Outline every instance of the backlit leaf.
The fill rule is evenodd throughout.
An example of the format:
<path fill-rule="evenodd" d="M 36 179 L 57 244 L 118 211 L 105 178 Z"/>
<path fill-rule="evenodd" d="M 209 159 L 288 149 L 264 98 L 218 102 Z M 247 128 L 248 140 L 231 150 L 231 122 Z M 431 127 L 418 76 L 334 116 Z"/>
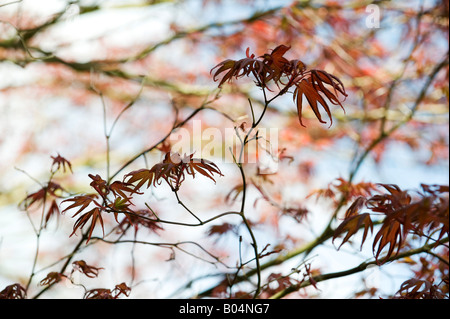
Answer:
<path fill-rule="evenodd" d="M 63 201 L 62 203 L 67 202 L 73 202 L 73 204 L 65 208 L 62 212 L 63 213 L 67 211 L 68 210 L 73 209 L 78 207 L 78 209 L 74 215 L 72 216 L 75 216 L 85 209 L 92 203 L 96 203 L 95 200 L 98 196 L 97 194 L 89 194 L 87 195 L 82 195 L 73 197 L 75 198 L 70 198 Z"/>
<path fill-rule="evenodd" d="M 399 251 L 402 245 L 404 237 L 402 234 L 402 225 L 398 220 L 389 219 L 384 221 L 384 222 L 380 229 L 375 236 L 373 244 L 373 249 L 375 254 L 375 258 L 379 261 L 380 255 L 384 248 L 389 247 L 388 251 L 384 258 L 386 260 L 391 257 L 393 253 L 395 248 L 397 247 L 397 252 Z"/>
<path fill-rule="evenodd" d="M 84 260 L 73 261 L 72 265 L 74 269 L 82 273 L 88 277 L 90 278 L 94 278 L 98 276 L 100 270 L 104 268 L 96 267 L 92 266 L 87 264 Z"/>
<path fill-rule="evenodd" d="M 148 169 L 142 169 L 131 172 L 124 177 L 127 178 L 129 177 L 127 183 L 132 184 L 136 182 L 139 182 L 135 185 L 134 191 L 138 190 L 144 185 L 147 183 L 147 188 L 149 188 L 153 182 L 154 178 L 155 175 L 153 171 Z"/>
<path fill-rule="evenodd" d="M 352 216 L 345 219 L 337 228 L 334 233 L 332 242 L 340 235 L 346 232 L 347 233 L 343 240 L 338 249 L 345 243 L 355 234 L 359 233 L 360 228 L 364 227 L 364 231 L 361 244 L 361 248 L 367 237 L 369 229 L 373 233 L 373 223 L 369 213 L 363 213 L 363 214 Z"/>
<path fill-rule="evenodd" d="M 62 167 L 64 174 L 66 171 L 66 167 L 72 174 L 73 172 L 71 163 L 65 158 L 58 154 L 56 157 L 52 156 L 50 157 L 53 159 L 52 168 L 52 172 L 56 172 L 57 171 Z M 56 164 L 56 168 L 54 171 L 53 168 Z"/>
<path fill-rule="evenodd" d="M 321 123 L 326 123 L 322 118 L 321 114 L 319 110 L 318 103 L 320 103 L 330 118 L 331 120 L 331 112 L 327 104 L 323 98 L 308 79 L 304 79 L 299 83 L 296 86 L 293 97 L 296 101 L 298 113 L 299 120 L 301 125 L 305 126 L 302 121 L 303 97 L 304 96 L 308 102 L 316 117 Z"/>
<path fill-rule="evenodd" d="M 0 290 L 0 299 L 25 299 L 26 297 L 26 290 L 23 286 L 18 283 L 17 283 L 5 287 L 1 292 Z"/>
<path fill-rule="evenodd" d="M 99 223 L 102 229 L 104 236 L 104 226 L 100 208 L 96 207 L 91 210 L 85 213 L 78 218 L 73 227 L 73 231 L 70 236 L 71 237 L 78 229 L 82 229 L 90 220 L 89 232 L 87 236 L 87 240 L 86 243 L 88 243 L 89 242 L 97 222 Z"/>
<path fill-rule="evenodd" d="M 109 185 L 109 189 L 114 195 L 119 196 L 126 199 L 128 198 L 127 194 L 135 193 L 136 192 L 136 188 L 131 188 L 132 184 L 130 183 L 126 183 L 118 181 L 116 181 Z"/>
<path fill-rule="evenodd" d="M 42 280 L 41 280 L 39 284 L 42 285 L 51 285 L 60 282 L 64 276 L 63 274 L 56 272 L 51 272 L 47 274 L 47 276 Z"/>
<path fill-rule="evenodd" d="M 283 56 L 291 47 L 284 45 L 278 45 L 270 54 L 266 53 L 258 57 L 249 54 L 249 49 L 247 49 L 246 58 L 237 61 L 228 59 L 220 63 L 211 70 L 211 74 L 216 69 L 212 80 L 217 81 L 218 76 L 225 72 L 219 83 L 219 88 L 227 81 L 231 82 L 233 78 L 237 79 L 241 77 L 253 75 L 257 86 L 264 88 L 268 88 L 266 84 L 271 81 L 276 84 L 280 90 L 278 95 L 285 94 L 291 87 L 295 86 L 293 97 L 297 107 L 300 124 L 304 126 L 302 122 L 303 96 L 307 100 L 317 119 L 322 123 L 326 123 L 322 118 L 319 108 L 319 103 L 330 119 L 330 127 L 332 123 L 331 111 L 327 102 L 343 107 L 338 95 L 347 96 L 343 83 L 337 77 L 322 70 L 307 70 L 305 65 L 300 59 L 288 60 Z"/>

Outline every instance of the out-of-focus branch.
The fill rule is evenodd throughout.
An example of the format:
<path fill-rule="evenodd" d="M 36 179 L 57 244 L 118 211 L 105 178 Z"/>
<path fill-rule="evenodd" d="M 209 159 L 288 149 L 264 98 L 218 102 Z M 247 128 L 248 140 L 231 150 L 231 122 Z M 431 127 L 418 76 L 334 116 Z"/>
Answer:
<path fill-rule="evenodd" d="M 250 23 L 271 15 L 277 12 L 284 7 L 277 7 L 266 11 L 256 12 L 247 18 L 228 21 L 222 22 L 216 22 L 204 25 L 199 27 L 177 32 L 175 34 L 160 42 L 152 45 L 143 50 L 132 58 L 125 59 L 121 62 L 127 62 L 141 59 L 145 57 L 160 47 L 169 44 L 174 41 L 178 39 L 184 38 L 190 35 L 198 33 L 203 33 L 211 29 L 220 28 L 226 27 L 226 26 Z"/>
<path fill-rule="evenodd" d="M 355 166 L 350 175 L 349 180 L 351 182 L 359 170 L 360 167 L 365 159 L 371 152 L 375 147 L 390 136 L 397 130 L 401 127 L 409 122 L 413 118 L 417 111 L 419 106 L 422 102 L 425 97 L 428 90 L 437 75 L 442 69 L 448 65 L 449 61 L 449 53 L 442 59 L 440 63 L 436 64 L 433 69 L 430 73 L 421 89 L 418 94 L 412 107 L 409 114 L 405 116 L 403 120 L 398 122 L 387 131 L 383 130 L 381 131 L 379 136 L 372 141 L 363 152 L 356 161 Z"/>
<path fill-rule="evenodd" d="M 280 299 L 291 293 L 299 290 L 308 286 L 315 284 L 319 282 L 328 280 L 348 276 L 365 270 L 369 267 L 378 265 L 376 260 L 373 260 L 369 262 L 364 262 L 355 267 L 342 271 L 324 274 L 313 276 L 312 280 L 307 280 L 299 284 L 290 286 L 287 288 L 277 293 L 270 297 L 270 299 Z M 441 245 L 450 242 L 448 237 L 441 240 L 437 243 L 428 244 L 423 246 L 416 249 L 412 249 L 398 254 L 389 258 L 386 262 L 391 262 L 415 255 L 423 253 L 428 253 L 431 249 L 435 248 L 437 244 Z"/>

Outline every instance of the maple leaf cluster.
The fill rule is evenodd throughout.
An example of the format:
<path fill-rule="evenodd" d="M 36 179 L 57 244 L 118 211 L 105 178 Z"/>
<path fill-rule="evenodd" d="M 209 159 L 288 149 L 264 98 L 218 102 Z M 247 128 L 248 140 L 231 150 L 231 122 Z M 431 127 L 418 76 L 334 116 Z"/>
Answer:
<path fill-rule="evenodd" d="M 48 182 L 35 192 L 28 195 L 20 202 L 19 206 L 22 210 L 37 209 L 41 207 L 48 207 L 45 215 L 43 227 L 46 227 L 50 219 L 54 217 L 58 218 L 61 213 L 59 206 L 58 201 L 63 198 L 63 194 L 65 191 L 61 185 L 51 180 Z M 65 158 L 59 154 L 56 156 L 51 156 L 52 160 L 51 170 L 52 176 L 62 169 L 64 173 L 68 170 L 72 173 L 72 164 Z"/>
<path fill-rule="evenodd" d="M 415 272 L 415 277 L 405 281 L 397 292 L 394 298 L 399 299 L 445 299 L 449 289 L 448 258 L 448 246 L 444 243 L 448 242 L 449 228 L 449 187 L 445 185 L 421 185 L 421 190 L 413 195 L 410 191 L 400 189 L 397 185 L 389 184 L 379 184 L 375 186 L 385 190 L 376 195 L 359 195 L 348 208 L 345 214 L 344 219 L 334 231 L 333 242 L 344 233 L 345 235 L 338 249 L 344 244 L 349 241 L 352 236 L 363 230 L 360 250 L 366 240 L 369 232 L 373 233 L 376 226 L 378 229 L 373 240 L 372 248 L 376 263 L 380 265 L 393 260 L 402 253 L 402 248 L 409 248 L 413 245 L 407 238 L 426 238 L 430 248 L 424 248 L 426 252 L 430 249 L 438 249 L 432 256 L 437 256 L 439 260 L 437 263 L 420 256 L 421 269 Z M 411 265 L 418 264 L 412 258 L 406 258 Z M 370 186 L 370 194 L 375 190 Z M 371 212 L 363 212 L 364 208 Z"/>
<path fill-rule="evenodd" d="M 115 181 L 110 184 L 100 176 L 89 174 L 92 181 L 89 185 L 97 192 L 90 194 L 79 195 L 62 202 L 73 202 L 61 212 L 63 213 L 69 210 L 76 210 L 72 217 L 80 215 L 74 224 L 71 236 L 79 229 L 81 229 L 90 222 L 89 231 L 87 235 L 87 243 L 91 239 L 93 231 L 98 224 L 100 225 L 104 236 L 104 228 L 103 213 L 113 213 L 116 221 L 119 225 L 119 230 L 124 230 L 133 225 L 136 232 L 139 225 L 154 231 L 162 229 L 157 223 L 157 219 L 152 218 L 152 213 L 147 210 L 136 210 L 131 207 L 135 205 L 131 202 L 133 194 L 143 194 L 139 191 L 145 184 L 147 187 L 160 185 L 162 181 L 166 181 L 167 183 L 174 192 L 178 191 L 187 174 L 194 178 L 196 173 L 198 173 L 214 181 L 214 174 L 221 176 L 220 170 L 213 162 L 203 159 L 194 158 L 193 154 L 182 157 L 176 153 L 166 153 L 162 162 L 156 164 L 150 169 L 141 169 L 131 172 L 125 176 L 123 181 Z M 119 221 L 119 214 L 123 215 L 124 219 Z"/>
<path fill-rule="evenodd" d="M 284 54 L 291 48 L 284 45 L 278 45 L 270 54 L 266 53 L 258 57 L 253 54 L 249 55 L 249 47 L 246 52 L 246 58 L 237 61 L 229 59 L 223 61 L 214 67 L 211 71 L 217 69 L 212 77 L 216 82 L 218 76 L 225 72 L 220 81 L 218 86 L 221 87 L 226 81 L 231 82 L 233 78 L 238 79 L 245 76 L 253 76 L 257 86 L 264 88 L 268 88 L 267 84 L 271 81 L 280 89 L 278 95 L 284 95 L 290 88 L 294 87 L 293 98 L 296 103 L 298 112 L 298 117 L 301 125 L 304 126 L 302 119 L 303 95 L 308 102 L 316 117 L 322 123 L 326 123 L 322 118 L 319 108 L 319 104 L 323 107 L 330 120 L 330 126 L 332 123 L 331 111 L 328 105 L 327 101 L 344 109 L 339 98 L 339 94 L 347 96 L 344 86 L 341 80 L 335 76 L 322 70 L 313 69 L 308 70 L 303 62 L 297 59 L 291 60 L 285 59 Z"/>
<path fill-rule="evenodd" d="M 332 200 L 334 205 L 337 206 L 341 203 L 346 204 L 350 201 L 355 200 L 361 197 L 365 198 L 369 196 L 374 193 L 377 189 L 377 185 L 374 183 L 362 181 L 357 183 L 353 183 L 348 181 L 341 177 L 340 177 L 328 184 L 328 187 L 322 189 L 318 189 L 311 192 L 308 197 L 316 196 L 318 198 L 324 198 Z"/>
<path fill-rule="evenodd" d="M 373 233 L 374 225 L 372 219 L 373 215 L 382 217 L 381 225 L 374 238 L 373 249 L 376 260 L 381 263 L 393 256 L 396 249 L 396 255 L 405 244 L 407 235 L 412 234 L 432 239 L 437 243 L 446 235 L 449 236 L 449 187 L 438 185 L 422 185 L 422 191 L 414 197 L 406 190 L 402 190 L 396 185 L 378 184 L 388 192 L 367 197 L 359 196 L 348 209 L 342 223 L 336 228 L 333 241 L 342 234 L 347 233 L 340 246 L 346 242 L 364 226 L 364 231 L 361 246 L 366 239 L 369 229 Z M 373 212 L 360 213 L 364 207 Z M 381 253 L 387 248 L 386 254 L 381 258 Z"/>
<path fill-rule="evenodd" d="M 147 209 L 134 209 L 132 201 L 134 195 L 141 194 L 140 190 L 144 185 L 148 187 L 160 185 L 162 181 L 166 182 L 174 192 L 178 191 L 187 174 L 194 178 L 197 173 L 214 181 L 214 175 L 223 176 L 219 168 L 213 163 L 207 160 L 194 158 L 193 154 L 182 157 L 178 154 L 168 152 L 160 163 L 155 164 L 151 169 L 141 169 L 125 175 L 123 180 L 110 183 L 99 175 L 88 174 L 91 180 L 90 185 L 93 189 L 93 193 L 79 195 L 63 200 L 65 191 L 60 185 L 52 180 L 35 192 L 28 195 L 21 203 L 22 208 L 26 210 L 33 208 L 45 207 L 46 202 L 50 202 L 50 207 L 44 216 L 44 228 L 52 216 L 58 216 L 68 211 L 75 211 L 71 218 L 78 217 L 73 226 L 72 235 L 89 224 L 88 231 L 83 236 L 87 244 L 91 239 L 95 228 L 100 225 L 104 235 L 104 215 L 112 213 L 117 224 L 116 230 L 121 233 L 125 233 L 131 226 L 137 232 L 141 226 L 154 232 L 163 230 L 153 212 Z M 113 289 L 99 288 L 85 291 L 84 299 L 116 299 L 122 296 L 129 296 L 130 288 L 123 282 Z M 17 283 L 6 287 L 0 292 L 0 299 L 25 299 L 27 289 Z M 96 278 L 102 268 L 89 265 L 83 260 L 79 260 L 72 263 L 73 268 L 72 272 L 78 271 L 90 278 Z M 60 282 L 65 278 L 71 280 L 71 275 L 55 271 L 51 271 L 40 282 L 41 286 L 50 287 Z M 59 154 L 53 158 L 51 173 L 53 178 L 53 174 L 62 169 L 65 173 L 67 167 L 72 173 L 72 164 Z M 57 200 L 70 204 L 60 211 Z M 125 216 L 120 221 L 119 216 Z"/>
<path fill-rule="evenodd" d="M 73 268 L 71 274 L 69 275 L 57 272 L 50 272 L 40 283 L 40 285 L 47 286 L 51 286 L 59 282 L 64 278 L 71 280 L 71 276 L 73 272 L 77 271 L 83 274 L 89 278 L 94 278 L 98 277 L 99 272 L 102 268 L 93 266 L 88 264 L 83 260 L 79 260 L 72 263 Z M 87 299 L 117 299 L 122 295 L 128 297 L 132 289 L 129 287 L 123 281 L 123 283 L 116 285 L 114 289 L 98 288 L 85 291 L 84 298 Z M 22 286 L 17 284 L 6 287 L 0 294 L 0 299 L 19 299 L 26 298 L 24 294 L 25 290 Z"/>
<path fill-rule="evenodd" d="M 174 192 L 178 190 L 181 184 L 185 179 L 186 174 L 195 177 L 196 172 L 210 179 L 215 182 L 213 177 L 215 173 L 222 177 L 222 174 L 218 167 L 212 162 L 204 159 L 193 158 L 193 154 L 183 156 L 182 158 L 178 153 L 172 153 L 168 152 L 161 163 L 156 164 L 150 169 L 142 169 L 128 173 L 126 177 L 129 177 L 128 182 L 129 183 L 139 182 L 135 187 L 135 191 L 139 189 L 147 182 L 147 188 L 153 183 L 154 186 L 159 185 L 164 179 Z"/>
<path fill-rule="evenodd" d="M 46 185 L 42 186 L 39 190 L 28 195 L 26 197 L 20 204 L 21 209 L 25 210 L 32 209 L 37 209 L 48 205 L 45 205 L 49 202 L 48 208 L 45 214 L 44 223 L 43 227 L 46 227 L 50 219 L 54 216 L 58 217 L 61 214 L 58 203 L 58 199 L 62 199 L 62 194 L 64 190 L 57 182 L 49 181 Z"/>
<path fill-rule="evenodd" d="M 122 295 L 129 296 L 131 290 L 125 283 L 121 283 L 121 284 L 116 285 L 114 289 L 110 289 L 102 288 L 92 289 L 87 291 L 84 296 L 85 299 L 117 299 Z"/>
<path fill-rule="evenodd" d="M 446 299 L 445 293 L 443 293 L 441 289 L 436 285 L 429 281 L 412 278 L 402 283 L 401 287 L 397 293 L 399 296 L 395 299 Z M 448 286 L 448 276 L 447 278 L 447 288 Z"/>

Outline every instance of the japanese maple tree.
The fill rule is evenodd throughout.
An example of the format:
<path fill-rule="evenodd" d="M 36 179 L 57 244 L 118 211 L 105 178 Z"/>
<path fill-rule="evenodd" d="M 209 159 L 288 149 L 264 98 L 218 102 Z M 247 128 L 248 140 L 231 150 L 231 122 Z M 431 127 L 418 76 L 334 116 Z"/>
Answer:
<path fill-rule="evenodd" d="M 21 0 L 0 3 L 0 152 L 3 158 L 0 167 L 0 298 L 11 299 L 63 297 L 93 299 L 144 298 L 211 298 L 224 299 L 339 298 L 449 299 L 448 72 L 448 1 L 387 1 L 374 3 L 363 1 L 217 1 L 65 1 L 40 8 Z"/>

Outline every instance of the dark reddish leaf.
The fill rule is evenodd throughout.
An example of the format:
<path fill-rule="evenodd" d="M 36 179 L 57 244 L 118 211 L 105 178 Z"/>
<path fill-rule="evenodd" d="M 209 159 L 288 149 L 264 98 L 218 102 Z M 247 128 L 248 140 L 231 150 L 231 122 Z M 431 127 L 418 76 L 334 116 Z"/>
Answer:
<path fill-rule="evenodd" d="M 303 95 L 305 97 L 319 122 L 326 123 L 322 118 L 319 108 L 318 103 L 320 103 L 332 122 L 331 111 L 324 99 L 319 93 L 313 85 L 308 79 L 304 79 L 296 85 L 293 97 L 296 102 L 297 106 L 299 120 L 301 125 L 305 126 L 302 121 Z"/>
<path fill-rule="evenodd" d="M 192 158 L 192 155 L 190 155 L 186 170 L 188 174 L 193 176 L 194 178 L 195 176 L 195 171 L 208 178 L 215 182 L 215 179 L 213 178 L 214 174 L 219 174 L 217 175 L 223 176 L 221 172 L 217 166 L 212 162 L 204 159 L 200 159 Z"/>
<path fill-rule="evenodd" d="M 291 48 L 284 45 L 280 45 L 274 49 L 271 54 L 264 54 L 262 57 L 264 58 L 263 63 L 269 67 L 270 72 L 269 76 L 264 80 L 266 81 L 273 80 L 277 85 L 286 70 L 290 67 L 289 62 L 283 55 Z"/>
<path fill-rule="evenodd" d="M 148 189 L 151 185 L 154 179 L 154 175 L 155 175 L 153 171 L 148 169 L 141 169 L 131 172 L 124 177 L 127 178 L 129 177 L 127 183 L 132 184 L 136 182 L 138 182 L 134 189 L 134 191 L 138 190 L 146 183 L 147 183 L 147 187 Z"/>
<path fill-rule="evenodd" d="M 25 299 L 26 297 L 26 291 L 24 287 L 23 287 L 18 283 L 7 286 L 0 293 L 0 299 Z"/>
<path fill-rule="evenodd" d="M 139 228 L 139 224 L 144 227 L 147 228 L 153 232 L 157 232 L 159 230 L 164 230 L 154 218 L 154 214 L 150 210 L 146 209 L 142 210 L 135 211 L 131 214 L 127 214 L 127 218 L 123 219 L 119 224 L 119 228 L 122 232 L 128 228 L 128 227 L 133 226 L 136 232 Z"/>
<path fill-rule="evenodd" d="M 347 210 L 345 216 L 346 219 L 350 217 L 352 217 L 359 214 L 359 212 L 363 206 L 367 203 L 367 199 L 365 197 L 361 196 L 359 196 L 350 206 Z"/>
<path fill-rule="evenodd" d="M 53 216 L 59 217 L 60 213 L 59 205 L 57 204 L 56 200 L 53 200 L 51 203 L 49 208 L 45 216 L 44 224 L 44 228 L 46 227 L 50 219 Z"/>
<path fill-rule="evenodd" d="M 113 290 L 101 288 L 97 289 L 93 289 L 88 291 L 86 291 L 84 298 L 87 299 L 116 299 L 121 295 L 129 296 L 129 294 L 131 290 L 125 283 L 121 283 L 121 284 L 116 285 L 114 289 Z"/>
<path fill-rule="evenodd" d="M 63 210 L 62 213 L 64 213 L 68 210 L 78 208 L 78 209 L 72 216 L 72 218 L 76 216 L 86 209 L 92 203 L 97 206 L 83 214 L 78 218 L 73 227 L 73 231 L 70 237 L 75 233 L 78 228 L 82 229 L 91 218 L 90 230 L 88 235 L 87 242 L 89 242 L 93 231 L 98 221 L 100 224 L 104 234 L 103 220 L 101 214 L 101 210 L 102 206 L 94 199 L 99 196 L 96 194 L 91 194 L 87 195 L 82 195 L 71 198 L 63 201 L 63 202 L 70 201 L 75 202 Z"/>
<path fill-rule="evenodd" d="M 130 205 L 134 205 L 130 202 L 130 198 L 128 198 L 116 197 L 114 201 L 114 202 L 108 204 L 107 207 L 113 211 L 115 219 L 118 224 L 119 222 L 118 217 L 119 213 L 125 216 L 124 220 L 125 219 L 131 220 L 131 216 L 136 213 L 134 211 L 130 209 Z"/>
<path fill-rule="evenodd" d="M 345 111 L 341 103 L 337 97 L 340 94 L 346 97 L 347 95 L 343 84 L 337 77 L 322 70 L 310 70 L 310 79 L 313 86 L 317 91 L 323 93 L 332 104 L 339 105 Z M 327 87 L 324 84 L 324 83 L 332 87 L 334 92 L 329 91 Z"/>
<path fill-rule="evenodd" d="M 222 174 L 216 165 L 212 162 L 202 159 L 193 158 L 193 154 L 182 157 L 176 153 L 170 154 L 168 152 L 162 162 L 153 166 L 151 170 L 154 174 L 154 185 L 161 183 L 161 179 L 165 180 L 174 191 L 178 190 L 181 184 L 185 179 L 185 173 L 194 177 L 196 172 L 215 181 L 213 177 L 215 173 L 222 176 Z"/>
<path fill-rule="evenodd" d="M 337 178 L 336 180 L 330 183 L 327 188 L 314 191 L 307 197 L 314 195 L 318 197 L 323 197 L 331 199 L 337 204 L 347 204 L 347 202 L 360 197 L 367 197 L 373 194 L 377 189 L 378 191 L 377 185 L 369 182 L 352 183 L 342 178 Z M 341 195 L 338 201 L 336 197 L 338 194 L 342 194 Z"/>
<path fill-rule="evenodd" d="M 78 207 L 80 207 L 78 209 L 72 217 L 76 216 L 77 215 L 82 211 L 88 207 L 91 203 L 94 203 L 99 206 L 99 204 L 94 200 L 99 196 L 96 194 L 87 194 L 89 195 L 84 195 L 76 196 L 76 197 L 64 200 L 62 203 L 67 202 L 73 202 L 73 204 L 65 208 L 62 212 L 63 213 L 64 213 L 68 210 Z"/>
<path fill-rule="evenodd" d="M 90 219 L 91 223 L 89 228 L 89 232 L 87 238 L 87 243 L 89 242 L 92 235 L 94 229 L 98 221 L 100 223 L 104 236 L 104 227 L 103 220 L 101 214 L 102 213 L 99 207 L 96 207 L 91 210 L 85 213 L 78 218 L 73 227 L 73 231 L 71 235 L 69 236 L 71 236 L 75 233 L 78 228 L 82 229 L 89 221 Z"/>
<path fill-rule="evenodd" d="M 52 168 L 52 172 L 55 172 L 58 171 L 62 166 L 64 174 L 66 171 L 66 165 L 72 174 L 73 172 L 71 163 L 66 159 L 58 154 L 56 157 L 52 156 L 50 157 L 53 159 Z M 53 168 L 56 164 L 56 168 L 54 171 Z"/>
<path fill-rule="evenodd" d="M 104 268 L 101 268 L 88 265 L 84 260 L 73 261 L 72 265 L 74 269 L 82 273 L 88 277 L 90 278 L 94 278 L 98 276 L 99 271 Z"/>
<path fill-rule="evenodd" d="M 60 282 L 64 276 L 64 275 L 58 272 L 51 272 L 47 274 L 47 275 L 44 279 L 40 281 L 40 285 L 51 285 Z"/>
<path fill-rule="evenodd" d="M 59 192 L 63 191 L 63 188 L 58 184 L 54 182 L 49 182 L 48 184 L 34 193 L 33 193 L 29 195 L 22 201 L 20 205 L 21 205 L 23 209 L 27 209 L 34 205 L 38 207 L 44 203 L 49 197 L 53 197 L 58 198 L 61 196 Z"/>
<path fill-rule="evenodd" d="M 218 68 L 215 73 L 213 77 L 214 81 L 217 81 L 216 77 L 220 75 L 222 73 L 226 71 L 228 72 L 224 75 L 219 83 L 218 87 L 220 87 L 227 81 L 231 81 L 232 77 L 235 76 L 236 71 L 235 67 L 236 63 L 236 61 L 228 59 L 220 63 L 215 67 L 211 70 L 211 72 L 216 68 Z"/>
<path fill-rule="evenodd" d="M 122 198 L 127 199 L 128 198 L 127 194 L 131 194 L 136 192 L 136 188 L 131 188 L 132 184 L 130 182 L 126 183 L 118 181 L 116 181 L 109 185 L 109 189 L 113 194 L 117 196 L 121 196 Z"/>
<path fill-rule="evenodd" d="M 93 180 L 90 184 L 90 186 L 94 188 L 101 197 L 105 197 L 109 192 L 109 189 L 106 181 L 101 178 L 98 174 L 94 176 L 93 174 L 88 174 L 89 177 Z"/>
<path fill-rule="evenodd" d="M 337 228 L 334 233 L 332 243 L 340 235 L 346 232 L 347 233 L 343 240 L 338 249 L 354 235 L 359 232 L 360 228 L 364 226 L 364 231 L 362 240 L 361 244 L 361 248 L 366 239 L 369 229 L 373 232 L 373 223 L 369 213 L 363 213 L 365 214 L 356 215 L 345 219 Z"/>
<path fill-rule="evenodd" d="M 283 213 L 290 216 L 295 220 L 300 223 L 301 222 L 306 218 L 309 212 L 310 211 L 306 208 L 302 207 L 286 207 L 288 208 L 283 208 Z"/>
<path fill-rule="evenodd" d="M 283 57 L 286 52 L 292 47 L 284 45 L 279 45 L 274 49 L 270 55 L 270 59 L 273 64 L 279 69 L 283 69 L 285 65 L 289 63 L 287 59 Z"/>
<path fill-rule="evenodd" d="M 378 190 L 377 185 L 373 183 L 367 182 L 352 183 L 342 178 L 337 178 L 335 184 L 334 182 L 332 187 L 338 191 L 345 196 L 347 200 L 350 200 L 361 196 L 366 197 L 371 195 L 374 191 Z"/>
<path fill-rule="evenodd" d="M 123 283 L 116 285 L 113 291 L 115 298 L 117 298 L 122 294 L 128 297 L 130 293 L 131 289 L 132 288 L 128 287 L 123 281 Z"/>
<path fill-rule="evenodd" d="M 374 238 L 373 247 L 374 253 L 376 248 L 375 257 L 379 263 L 379 258 L 381 253 L 385 247 L 389 246 L 388 251 L 384 258 L 386 260 L 391 257 L 394 251 L 395 247 L 397 247 L 397 252 L 399 251 L 402 245 L 403 241 L 402 228 L 402 224 L 395 220 L 390 219 L 386 219 Z M 378 248 L 376 249 L 377 244 Z"/>
<path fill-rule="evenodd" d="M 272 284 L 270 284 L 268 290 L 267 288 L 267 293 L 274 294 L 287 288 L 291 286 L 292 286 L 293 282 L 289 276 L 284 276 L 280 273 L 272 273 L 268 276 L 267 281 Z M 273 284 L 276 283 L 276 285 Z"/>
<path fill-rule="evenodd" d="M 84 296 L 85 299 L 115 299 L 110 289 L 99 288 L 95 289 L 87 290 Z"/>
<path fill-rule="evenodd" d="M 56 199 L 61 197 L 60 192 L 63 191 L 62 187 L 58 184 L 53 182 L 49 182 L 48 185 L 42 188 L 36 192 L 29 195 L 20 203 L 21 209 L 28 209 L 32 207 L 39 208 L 45 203 L 50 202 L 50 205 L 46 204 L 48 208 L 47 212 L 45 214 L 44 224 L 43 227 L 46 227 L 51 217 L 54 216 L 59 217 L 60 213 L 59 207 L 56 201 Z"/>
<path fill-rule="evenodd" d="M 207 232 L 209 236 L 214 235 L 219 235 L 219 236 L 224 234 L 235 229 L 235 226 L 231 224 L 227 223 L 225 223 L 218 225 L 214 225 L 209 228 L 208 232 Z"/>
<path fill-rule="evenodd" d="M 430 281 L 413 278 L 402 283 L 401 287 L 397 293 L 399 294 L 401 299 L 448 299 L 448 297 L 440 290 L 438 286 L 434 285 Z"/>

